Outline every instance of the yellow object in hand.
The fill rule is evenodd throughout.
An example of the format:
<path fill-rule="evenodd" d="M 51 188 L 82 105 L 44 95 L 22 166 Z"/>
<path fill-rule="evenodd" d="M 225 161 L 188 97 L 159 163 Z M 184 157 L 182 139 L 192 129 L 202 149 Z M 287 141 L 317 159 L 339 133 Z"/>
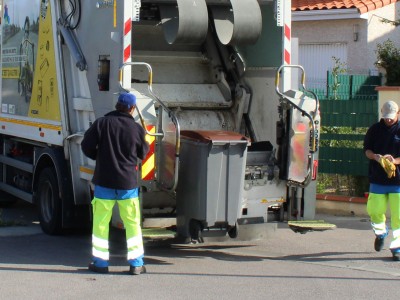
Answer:
<path fill-rule="evenodd" d="M 391 178 L 395 176 L 396 166 L 386 158 L 382 157 L 381 157 L 379 161 L 380 164 L 384 169 L 387 174 L 388 178 Z"/>

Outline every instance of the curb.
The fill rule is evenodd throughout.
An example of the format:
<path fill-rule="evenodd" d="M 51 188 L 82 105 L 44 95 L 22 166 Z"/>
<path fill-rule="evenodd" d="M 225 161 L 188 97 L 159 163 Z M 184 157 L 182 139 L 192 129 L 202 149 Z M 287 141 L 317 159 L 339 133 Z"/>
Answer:
<path fill-rule="evenodd" d="M 333 201 L 344 202 L 355 203 L 366 204 L 367 202 L 367 198 L 363 197 L 359 197 L 345 196 L 339 195 L 321 194 L 317 194 L 316 197 L 317 200 L 322 200 Z"/>
<path fill-rule="evenodd" d="M 316 194 L 316 212 L 319 213 L 331 214 L 340 215 L 351 216 L 368 217 L 366 209 L 367 198 L 361 197 L 344 196 L 340 195 L 320 194 Z"/>

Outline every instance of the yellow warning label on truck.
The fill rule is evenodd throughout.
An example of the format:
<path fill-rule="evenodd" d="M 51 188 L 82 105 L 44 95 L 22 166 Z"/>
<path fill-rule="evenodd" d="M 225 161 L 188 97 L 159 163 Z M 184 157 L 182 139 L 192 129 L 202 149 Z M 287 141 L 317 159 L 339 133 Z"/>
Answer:
<path fill-rule="evenodd" d="M 53 40 L 53 33 L 50 1 L 42 1 L 39 20 L 39 29 L 37 61 L 35 73 L 34 75 L 32 95 L 29 107 L 28 117 L 59 121 L 61 121 L 56 68 L 55 61 L 55 52 Z"/>

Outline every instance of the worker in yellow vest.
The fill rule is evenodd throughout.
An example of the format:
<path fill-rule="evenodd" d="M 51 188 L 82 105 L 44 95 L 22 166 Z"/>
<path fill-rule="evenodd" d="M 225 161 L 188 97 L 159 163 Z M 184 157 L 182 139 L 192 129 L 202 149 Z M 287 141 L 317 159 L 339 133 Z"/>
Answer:
<path fill-rule="evenodd" d="M 393 237 L 390 245 L 390 249 L 394 261 L 400 261 L 400 175 L 399 171 L 400 159 L 400 124 L 398 115 L 399 111 L 398 105 L 393 101 L 388 101 L 383 104 L 381 111 L 382 117 L 380 121 L 372 125 L 368 130 L 365 136 L 364 143 L 364 149 L 366 157 L 370 160 L 369 165 L 369 179 L 370 185 L 367 206 L 367 211 L 371 219 L 371 224 L 375 234 L 374 247 L 376 251 L 381 251 L 384 246 L 384 241 L 389 232 L 388 226 L 386 224 L 386 210 L 389 203 L 391 214 L 391 226 Z"/>
<path fill-rule="evenodd" d="M 89 265 L 89 270 L 100 273 L 109 273 L 109 226 L 114 205 L 118 204 L 120 215 L 126 229 L 127 251 L 127 258 L 130 266 L 129 273 L 133 275 L 138 275 L 146 272 L 143 260 L 144 252 L 141 228 L 141 220 L 139 198 L 137 166 L 138 159 L 144 159 L 150 147 L 145 139 L 145 130 L 134 120 L 133 115 L 136 105 L 136 97 L 132 94 L 123 92 L 119 95 L 115 110 L 96 120 L 85 133 L 81 146 L 83 153 L 88 157 L 96 161 L 96 165 L 92 182 L 95 186 L 94 191 L 94 197 L 92 202 L 93 212 L 92 261 Z"/>

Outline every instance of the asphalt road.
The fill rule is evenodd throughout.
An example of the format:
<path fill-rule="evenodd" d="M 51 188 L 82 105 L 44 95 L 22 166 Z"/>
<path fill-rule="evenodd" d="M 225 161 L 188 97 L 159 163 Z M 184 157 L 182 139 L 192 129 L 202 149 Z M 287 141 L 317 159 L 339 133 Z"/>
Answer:
<path fill-rule="evenodd" d="M 259 240 L 243 241 L 228 239 L 224 241 L 207 240 L 204 244 L 191 245 L 174 244 L 172 240 L 145 241 L 147 273 L 139 276 L 128 276 L 123 242 L 118 233 L 113 233 L 110 274 L 102 275 L 89 272 L 86 267 L 90 259 L 90 233 L 73 232 L 62 236 L 49 236 L 42 233 L 38 224 L 34 207 L 29 204 L 19 203 L 13 207 L 1 209 L 0 219 L 12 225 L 0 227 L 0 298 L 5 299 L 122 299 L 126 298 L 145 299 L 336 299 L 394 299 L 398 297 L 398 285 L 400 281 L 400 262 L 392 262 L 388 240 L 383 251 L 375 252 L 373 248 L 374 237 L 367 218 L 324 215 L 319 217 L 336 224 L 337 229 L 303 234 L 295 233 L 288 228 L 286 224 L 282 224 Z"/>

